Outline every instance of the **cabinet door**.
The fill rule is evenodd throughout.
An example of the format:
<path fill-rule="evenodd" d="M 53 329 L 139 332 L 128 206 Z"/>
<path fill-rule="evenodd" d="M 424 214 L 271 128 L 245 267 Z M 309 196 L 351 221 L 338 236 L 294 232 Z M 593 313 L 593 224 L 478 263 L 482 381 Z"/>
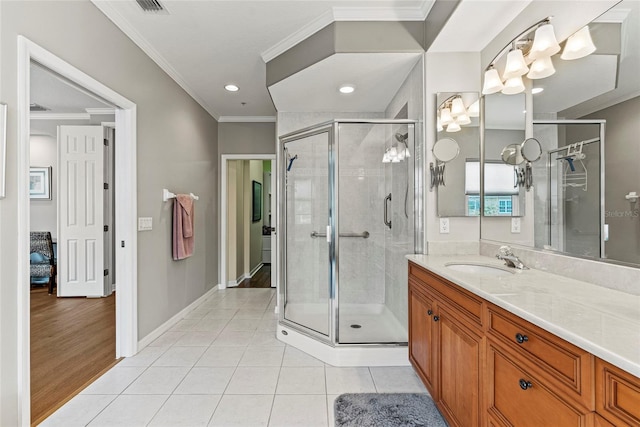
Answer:
<path fill-rule="evenodd" d="M 432 318 L 435 307 L 434 306 L 434 301 L 420 293 L 415 292 L 410 286 L 409 295 L 409 356 L 410 360 L 435 400 L 438 389 L 435 387 L 434 364 L 434 356 L 435 354 L 433 334 L 433 323 Z"/>
<path fill-rule="evenodd" d="M 457 320 L 460 315 L 444 306 L 439 304 L 437 318 L 439 343 L 439 370 L 440 374 L 438 382 L 440 386 L 439 396 L 436 400 L 439 404 L 441 410 L 447 413 L 447 419 L 452 426 L 481 426 L 480 405 L 480 385 L 483 349 L 482 344 L 483 340 L 481 334 L 466 326 Z"/>

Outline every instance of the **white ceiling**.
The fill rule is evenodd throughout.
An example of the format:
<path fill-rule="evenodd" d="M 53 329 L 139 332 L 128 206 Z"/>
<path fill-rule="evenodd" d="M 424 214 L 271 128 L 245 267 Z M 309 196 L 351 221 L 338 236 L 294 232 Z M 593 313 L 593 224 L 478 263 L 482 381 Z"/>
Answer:
<path fill-rule="evenodd" d="M 424 20 L 434 0 L 242 0 L 224 1 L 160 0 L 169 13 L 144 13 L 135 1 L 107 0 L 91 0 L 94 4 L 118 26 L 215 118 L 230 116 L 275 116 L 275 110 L 266 87 L 265 75 L 266 65 L 265 60 L 269 60 L 335 20 Z M 230 93 L 222 88 L 228 83 L 234 83 L 240 87 L 240 92 Z"/>

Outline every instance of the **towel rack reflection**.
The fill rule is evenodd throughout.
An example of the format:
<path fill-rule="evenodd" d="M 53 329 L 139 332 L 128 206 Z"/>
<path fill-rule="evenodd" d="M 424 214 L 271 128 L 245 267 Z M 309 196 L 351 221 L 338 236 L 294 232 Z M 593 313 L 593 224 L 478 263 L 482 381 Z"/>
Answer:
<path fill-rule="evenodd" d="M 164 202 L 167 202 L 168 200 L 176 197 L 176 194 L 175 194 L 171 192 L 167 189 L 163 189 L 162 192 L 162 198 Z M 192 193 L 190 193 L 191 198 L 194 200 L 199 200 L 199 196 L 196 195 Z"/>
<path fill-rule="evenodd" d="M 349 237 L 362 238 L 366 239 L 369 238 L 370 234 L 367 230 L 363 232 L 359 233 L 352 232 L 348 233 L 341 233 L 340 232 L 339 237 Z M 313 238 L 322 237 L 326 237 L 326 233 L 321 233 L 316 231 L 312 231 L 310 235 L 312 239 Z"/>

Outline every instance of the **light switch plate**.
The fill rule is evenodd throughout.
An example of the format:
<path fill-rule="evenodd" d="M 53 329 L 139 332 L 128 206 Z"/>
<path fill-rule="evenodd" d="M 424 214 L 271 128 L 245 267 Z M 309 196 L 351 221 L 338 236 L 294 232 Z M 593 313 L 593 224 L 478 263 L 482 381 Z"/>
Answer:
<path fill-rule="evenodd" d="M 138 231 L 148 231 L 152 230 L 152 217 L 139 217 L 138 220 Z"/>
<path fill-rule="evenodd" d="M 442 234 L 448 234 L 450 229 L 450 225 L 449 218 L 440 218 L 439 227 L 441 235 Z"/>
<path fill-rule="evenodd" d="M 520 233 L 521 231 L 521 218 L 519 217 L 514 217 L 512 218 L 511 219 L 511 233 Z"/>

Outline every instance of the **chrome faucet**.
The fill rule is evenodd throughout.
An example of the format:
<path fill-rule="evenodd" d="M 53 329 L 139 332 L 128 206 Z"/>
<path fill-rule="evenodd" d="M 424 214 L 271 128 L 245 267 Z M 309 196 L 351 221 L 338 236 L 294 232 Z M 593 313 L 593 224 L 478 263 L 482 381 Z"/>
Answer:
<path fill-rule="evenodd" d="M 496 258 L 500 259 L 505 261 L 505 265 L 514 268 L 522 270 L 529 269 L 529 268 L 525 266 L 523 262 L 513 253 L 512 249 L 508 246 L 500 246 L 498 255 L 496 253 Z"/>

